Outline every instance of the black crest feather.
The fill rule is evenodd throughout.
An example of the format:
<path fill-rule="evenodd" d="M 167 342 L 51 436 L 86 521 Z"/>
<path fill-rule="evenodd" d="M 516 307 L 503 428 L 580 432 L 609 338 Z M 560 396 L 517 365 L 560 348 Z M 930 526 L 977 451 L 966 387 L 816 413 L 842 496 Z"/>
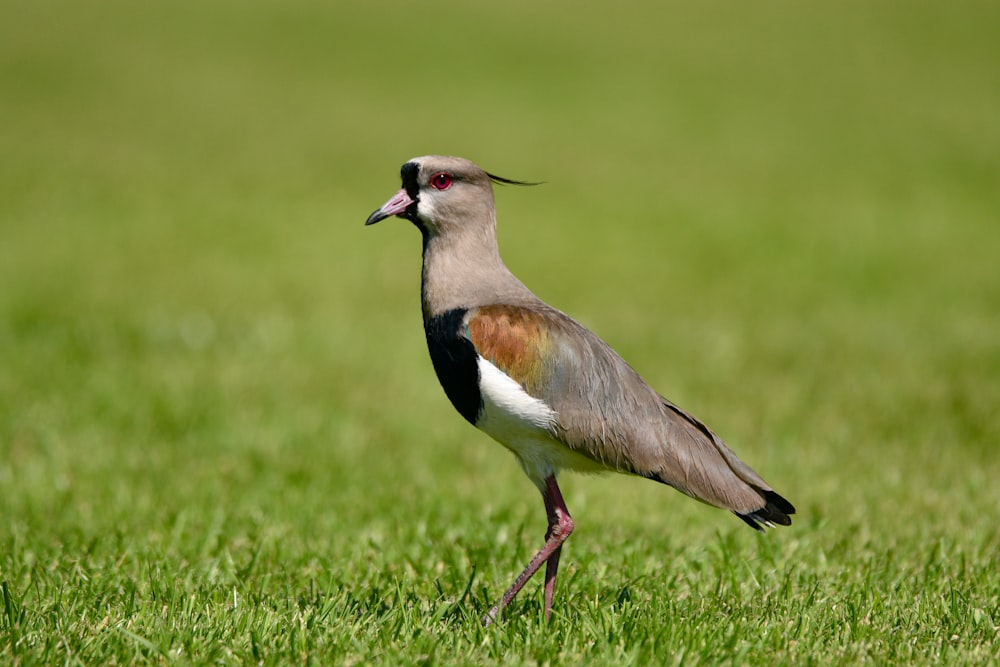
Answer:
<path fill-rule="evenodd" d="M 487 172 L 487 175 L 492 182 L 499 184 L 504 184 L 522 186 L 534 186 L 544 184 L 541 182 L 530 182 L 507 179 Z"/>

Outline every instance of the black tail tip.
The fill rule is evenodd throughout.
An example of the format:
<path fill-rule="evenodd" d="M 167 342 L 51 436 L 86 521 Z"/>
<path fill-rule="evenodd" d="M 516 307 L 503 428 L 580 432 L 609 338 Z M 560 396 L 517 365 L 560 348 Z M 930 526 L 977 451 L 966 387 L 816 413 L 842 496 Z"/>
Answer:
<path fill-rule="evenodd" d="M 763 531 L 765 526 L 772 527 L 776 525 L 789 526 L 792 522 L 789 515 L 796 514 L 795 507 L 787 500 L 772 490 L 762 491 L 765 503 L 763 508 L 746 514 L 734 513 L 743 521 L 756 530 Z"/>

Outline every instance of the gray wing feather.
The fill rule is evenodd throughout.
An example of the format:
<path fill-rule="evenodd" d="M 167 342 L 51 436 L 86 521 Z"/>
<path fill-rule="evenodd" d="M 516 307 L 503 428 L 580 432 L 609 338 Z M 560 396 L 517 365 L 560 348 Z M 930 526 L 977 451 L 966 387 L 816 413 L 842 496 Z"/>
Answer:
<path fill-rule="evenodd" d="M 545 318 L 550 333 L 556 344 L 542 398 L 557 412 L 557 437 L 568 447 L 614 470 L 644 476 L 669 485 L 700 501 L 744 515 L 756 513 L 764 507 L 773 491 L 759 475 L 735 455 L 723 441 L 699 421 L 660 395 L 646 383 L 630 365 L 597 336 L 561 312 L 547 306 L 535 312 Z"/>

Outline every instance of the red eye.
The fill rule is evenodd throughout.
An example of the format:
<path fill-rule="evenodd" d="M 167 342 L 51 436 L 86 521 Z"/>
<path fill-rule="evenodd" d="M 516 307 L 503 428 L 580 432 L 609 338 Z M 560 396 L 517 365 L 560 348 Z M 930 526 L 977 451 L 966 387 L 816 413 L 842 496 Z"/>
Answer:
<path fill-rule="evenodd" d="M 438 190 L 446 190 L 453 184 L 453 178 L 449 173 L 444 172 L 433 175 L 430 182 L 433 187 Z"/>

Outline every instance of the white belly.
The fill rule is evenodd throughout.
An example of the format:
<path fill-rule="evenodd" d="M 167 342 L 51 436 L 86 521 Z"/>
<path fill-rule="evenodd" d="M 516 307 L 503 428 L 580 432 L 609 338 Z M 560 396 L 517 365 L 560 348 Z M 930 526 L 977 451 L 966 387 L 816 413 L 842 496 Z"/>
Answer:
<path fill-rule="evenodd" d="M 539 488 L 543 488 L 545 479 L 564 468 L 590 472 L 600 471 L 606 469 L 596 462 L 573 451 L 556 439 L 556 412 L 542 400 L 531 396 L 514 380 L 486 359 L 478 357 L 479 385 L 483 407 L 476 426 L 516 454 L 525 472 Z"/>

